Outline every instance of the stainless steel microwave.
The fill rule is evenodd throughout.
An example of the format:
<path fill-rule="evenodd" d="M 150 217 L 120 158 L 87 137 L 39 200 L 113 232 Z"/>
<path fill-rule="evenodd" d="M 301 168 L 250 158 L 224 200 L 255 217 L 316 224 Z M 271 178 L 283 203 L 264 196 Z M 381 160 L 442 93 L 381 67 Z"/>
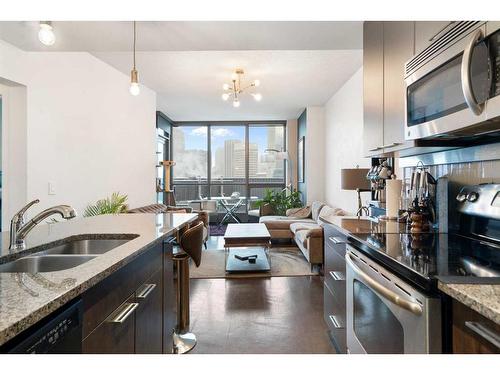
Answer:
<path fill-rule="evenodd" d="M 467 137 L 490 137 L 500 135 L 500 22 L 460 21 L 462 22 L 450 22 L 437 39 L 405 64 L 406 108 L 405 139 L 409 140 L 420 139 L 453 139 Z"/>

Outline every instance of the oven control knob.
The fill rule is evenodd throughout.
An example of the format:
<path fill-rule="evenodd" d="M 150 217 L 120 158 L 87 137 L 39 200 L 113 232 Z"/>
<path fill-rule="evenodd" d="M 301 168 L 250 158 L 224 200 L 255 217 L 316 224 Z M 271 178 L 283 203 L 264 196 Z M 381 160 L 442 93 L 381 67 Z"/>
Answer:
<path fill-rule="evenodd" d="M 456 200 L 461 203 L 463 203 L 466 199 L 466 195 L 462 193 L 461 193 L 456 196 Z"/>
<path fill-rule="evenodd" d="M 470 202 L 474 202 L 478 200 L 479 196 L 480 195 L 476 192 L 470 192 L 467 196 L 467 200 Z"/>

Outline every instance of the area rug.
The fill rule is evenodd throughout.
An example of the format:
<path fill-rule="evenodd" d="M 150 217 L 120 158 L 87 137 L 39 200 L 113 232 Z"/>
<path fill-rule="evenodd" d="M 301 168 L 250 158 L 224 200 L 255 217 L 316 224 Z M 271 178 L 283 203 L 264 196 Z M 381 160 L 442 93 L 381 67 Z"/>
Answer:
<path fill-rule="evenodd" d="M 227 228 L 227 224 L 224 224 L 220 226 L 217 224 L 210 224 L 210 235 L 213 236 L 224 236 L 225 233 Z"/>
<path fill-rule="evenodd" d="M 194 279 L 223 278 L 251 278 L 297 276 L 308 276 L 317 275 L 317 273 L 311 271 L 310 265 L 304 257 L 298 248 L 293 248 L 288 247 L 284 248 L 273 248 L 270 250 L 271 266 L 271 272 L 241 273 L 236 273 L 226 274 L 225 269 L 225 254 L 224 250 L 209 250 L 203 252 L 201 264 L 198 268 L 192 263 L 190 267 L 190 277 Z"/>

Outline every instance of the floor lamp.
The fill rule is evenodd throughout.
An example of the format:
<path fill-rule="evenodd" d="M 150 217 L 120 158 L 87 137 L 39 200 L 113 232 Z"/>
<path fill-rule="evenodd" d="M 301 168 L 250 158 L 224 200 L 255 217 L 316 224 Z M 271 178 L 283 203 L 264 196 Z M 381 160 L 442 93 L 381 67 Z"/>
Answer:
<path fill-rule="evenodd" d="M 286 189 L 287 189 L 291 192 L 292 192 L 293 184 L 293 174 L 292 161 L 290 158 L 288 151 L 279 150 L 270 148 L 269 148 L 264 151 L 267 153 L 271 152 L 276 153 L 276 160 L 283 160 L 286 162 L 287 168 L 287 173 L 289 181 L 290 182 L 286 185 Z"/>
<path fill-rule="evenodd" d="M 362 205 L 361 196 L 360 192 L 366 192 L 370 191 L 370 181 L 366 177 L 369 169 L 361 168 L 354 168 L 352 169 L 341 169 L 341 188 L 344 190 L 353 190 L 357 192 L 358 196 L 358 209 L 356 213 L 358 219 L 365 212 L 368 217 L 368 208 Z"/>

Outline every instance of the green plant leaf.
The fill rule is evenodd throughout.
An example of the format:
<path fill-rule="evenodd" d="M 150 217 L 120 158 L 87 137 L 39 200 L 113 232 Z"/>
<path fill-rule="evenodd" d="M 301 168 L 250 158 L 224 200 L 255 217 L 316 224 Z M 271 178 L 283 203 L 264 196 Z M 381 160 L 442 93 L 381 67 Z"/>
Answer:
<path fill-rule="evenodd" d="M 256 202 L 257 207 L 261 207 L 262 205 L 266 204 L 270 205 L 273 211 L 277 215 L 285 215 L 288 209 L 293 208 L 301 207 L 302 203 L 300 197 L 300 192 L 296 190 L 289 191 L 285 189 L 278 191 L 274 191 L 270 189 L 266 189 L 265 192 L 264 197 L 260 200 Z"/>
<path fill-rule="evenodd" d="M 126 212 L 127 208 L 126 202 L 129 196 L 125 195 L 122 195 L 118 192 L 114 192 L 111 196 L 103 199 L 98 200 L 95 204 L 89 204 L 86 208 L 84 212 L 85 217 L 101 215 L 106 214 L 116 214 Z"/>

